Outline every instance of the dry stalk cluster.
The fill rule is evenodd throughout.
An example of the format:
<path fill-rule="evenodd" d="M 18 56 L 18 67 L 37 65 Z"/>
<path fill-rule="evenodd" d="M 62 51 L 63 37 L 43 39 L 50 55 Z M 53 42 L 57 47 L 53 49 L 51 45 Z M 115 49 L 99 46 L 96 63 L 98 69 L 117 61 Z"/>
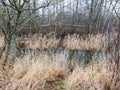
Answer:
<path fill-rule="evenodd" d="M 0 86 L 1 90 L 42 90 L 117 90 L 114 84 L 110 84 L 112 79 L 112 72 L 109 71 L 107 67 L 108 63 L 104 61 L 99 63 L 94 63 L 89 65 L 85 68 L 80 68 L 77 66 L 74 67 L 73 72 L 70 72 L 66 61 L 63 55 L 61 53 L 57 61 L 52 59 L 51 58 L 49 55 L 45 54 L 46 55 L 39 55 L 37 58 L 37 60 L 34 58 L 31 59 L 29 55 L 28 55 L 23 58 L 17 58 L 13 68 L 10 69 L 6 67 L 6 69 L 4 70 L 0 69 Z"/>
<path fill-rule="evenodd" d="M 70 35 L 65 36 L 62 42 L 60 38 L 56 38 L 55 36 L 47 35 L 36 34 L 32 36 L 28 36 L 18 37 L 17 40 L 17 45 L 18 47 L 22 47 L 32 50 L 41 50 L 56 49 L 62 46 L 62 47 L 66 48 L 70 50 L 94 50 L 98 51 L 100 50 L 105 51 L 109 49 L 109 48 L 113 48 L 113 46 L 112 46 L 116 38 L 117 34 L 116 32 L 112 33 L 109 34 L 107 33 L 103 34 L 89 35 L 87 35 L 84 39 L 83 37 L 76 34 Z M 0 47 L 3 47 L 4 43 L 4 41 L 3 37 L 0 36 Z"/>
<path fill-rule="evenodd" d="M 39 35 L 33 35 L 32 37 L 26 38 L 21 37 L 16 41 L 18 41 L 18 45 L 21 46 L 22 46 L 29 49 L 35 50 L 36 49 L 40 50 L 49 49 L 54 49 L 58 48 L 58 47 L 60 40 L 61 39 L 58 39 L 54 36 L 51 37 L 46 35 L 47 36 L 42 36 L 41 34 Z"/>
<path fill-rule="evenodd" d="M 89 35 L 85 38 L 78 36 L 80 35 L 73 34 L 75 35 L 69 35 L 65 37 L 64 42 L 64 47 L 68 48 L 66 49 L 75 50 L 100 50 L 102 46 L 103 42 L 102 41 L 103 38 L 101 34 L 93 35 Z"/>

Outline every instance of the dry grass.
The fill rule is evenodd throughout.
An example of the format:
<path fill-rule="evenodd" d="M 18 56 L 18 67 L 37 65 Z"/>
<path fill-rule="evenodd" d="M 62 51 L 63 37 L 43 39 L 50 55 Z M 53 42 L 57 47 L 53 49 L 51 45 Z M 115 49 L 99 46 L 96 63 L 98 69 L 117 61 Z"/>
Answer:
<path fill-rule="evenodd" d="M 54 49 L 58 48 L 59 43 L 59 39 L 55 39 L 57 38 L 54 36 L 52 37 L 42 36 L 41 35 L 37 37 L 35 36 L 33 37 L 30 42 L 31 42 L 29 48 L 32 49 Z"/>
<path fill-rule="evenodd" d="M 89 65 L 89 66 L 84 69 L 86 70 L 84 70 L 80 68 L 76 67 L 71 75 L 69 75 L 65 82 L 65 84 L 68 90 L 110 90 L 114 90 L 113 88 L 111 89 L 110 82 L 111 79 L 112 81 L 112 73 L 108 71 L 107 67 L 105 66 L 107 66 L 105 62 L 104 62 L 97 64 L 93 64 L 93 66 Z"/>
<path fill-rule="evenodd" d="M 31 59 L 29 55 L 28 55 L 21 59 L 19 58 L 17 58 L 13 68 L 10 69 L 9 70 L 7 66 L 6 69 L 0 69 L 0 90 L 116 90 L 113 85 L 110 85 L 110 81 L 112 80 L 111 76 L 112 76 L 111 72 L 107 69 L 107 62 L 103 61 L 105 62 L 98 63 L 100 64 L 94 63 L 92 66 L 91 64 L 87 67 L 84 69 L 77 66 L 74 68 L 73 72 L 70 72 L 70 69 L 69 71 L 67 63 L 63 55 L 59 55 L 59 59 L 57 61 L 53 60 L 50 56 L 46 55 L 40 55 L 39 57 L 33 58 Z"/>
<path fill-rule="evenodd" d="M 45 35 L 45 36 L 35 34 L 35 35 L 29 38 L 26 38 L 22 37 L 17 39 L 18 42 L 16 42 L 20 45 L 24 44 L 22 45 L 25 47 L 31 49 L 37 49 L 41 50 L 48 49 L 56 49 L 60 47 L 58 46 L 61 46 L 70 50 L 94 50 L 98 51 L 101 50 L 105 50 L 110 47 L 106 46 L 108 45 L 108 42 L 105 41 L 109 41 L 109 45 L 113 45 L 112 44 L 114 41 L 117 35 L 117 34 L 115 31 L 114 33 L 110 33 L 110 36 L 108 36 L 108 33 L 104 34 L 88 35 L 87 34 L 86 38 L 83 38 L 83 37 L 76 34 L 64 36 L 66 37 L 63 40 L 63 42 L 59 39 L 54 36 L 49 35 Z"/>
<path fill-rule="evenodd" d="M 105 34 L 101 34 L 91 35 L 90 34 L 85 37 L 87 38 L 84 38 L 80 36 L 75 34 L 66 36 L 64 40 L 63 45 L 64 47 L 70 50 L 94 50 L 99 51 L 100 50 L 105 51 L 109 49 L 109 48 L 113 48 L 112 44 L 113 46 L 115 41 L 116 40 L 118 35 L 116 34 L 119 34 L 115 31 L 108 33 L 107 31 Z"/>
<path fill-rule="evenodd" d="M 32 36 L 28 36 L 18 37 L 17 40 L 17 45 L 21 47 L 27 48 L 33 50 L 37 49 L 40 50 L 52 49 L 56 49 L 62 46 L 62 47 L 66 48 L 70 50 L 94 50 L 98 51 L 101 50 L 103 51 L 109 48 L 112 48 L 113 42 L 115 41 L 117 34 L 117 32 L 111 32 L 110 34 L 106 33 L 104 34 L 88 35 L 84 39 L 83 37 L 76 34 L 70 35 L 65 36 L 65 37 L 62 41 L 54 36 L 47 34 L 49 35 L 46 35 L 36 34 Z M 0 37 L 0 47 L 2 47 L 4 43 L 4 41 L 2 37 Z M 109 47 L 108 45 L 109 42 Z"/>
<path fill-rule="evenodd" d="M 103 38 L 104 37 L 100 34 L 96 35 L 88 35 L 87 38 L 84 39 L 78 35 L 74 34 L 74 35 L 69 36 L 71 35 L 69 35 L 64 38 L 62 46 L 70 50 L 95 50 L 93 49 L 98 50 L 100 50 L 103 44 L 102 40 Z M 24 38 L 22 37 L 18 39 L 18 41 L 19 45 L 24 44 L 25 47 L 31 49 L 37 49 L 41 50 L 48 49 L 54 49 L 59 48 L 59 47 L 62 42 L 61 43 L 59 38 L 58 40 L 55 36 L 49 36 L 48 38 L 48 35 L 44 36 L 40 35 L 35 35 L 30 38 Z"/>
<path fill-rule="evenodd" d="M 87 38 L 84 39 L 78 35 L 75 34 L 70 36 L 69 34 L 66 38 L 65 36 L 64 43 L 64 47 L 68 48 L 66 49 L 75 50 L 100 50 L 103 44 L 102 39 L 103 39 L 101 34 L 93 35 L 88 35 Z"/>
<path fill-rule="evenodd" d="M 22 59 L 16 59 L 16 61 L 12 69 L 8 69 L 7 68 L 7 72 L 5 72 L 6 70 L 2 71 L 0 71 L 0 88 L 6 90 L 36 90 L 44 90 L 44 87 L 45 89 L 47 82 L 49 85 L 48 81 L 49 82 L 53 83 L 51 82 L 59 81 L 59 79 L 61 79 L 67 75 L 67 71 L 68 71 L 67 69 L 66 62 L 62 60 L 61 60 L 62 58 L 58 60 L 59 61 L 55 61 L 51 60 L 49 56 L 45 55 L 43 56 L 39 56 L 37 59 L 37 61 L 33 59 L 31 61 L 29 56 L 26 56 Z"/>
<path fill-rule="evenodd" d="M 7 66 L 3 69 L 4 68 L 0 68 L 0 90 L 118 90 L 114 84 L 111 84 L 112 76 L 112 72 L 109 71 L 107 67 L 108 67 L 108 63 L 104 61 L 99 63 L 95 63 L 91 64 L 85 68 L 79 68 L 78 66 L 74 66 L 73 72 L 70 72 L 69 65 L 67 65 L 67 61 L 64 57 L 64 56 L 60 54 L 58 60 L 56 60 L 52 59 L 52 57 L 46 54 L 45 55 L 41 54 L 39 56 L 35 56 L 31 58 L 32 57 L 28 55 L 23 58 L 16 58 L 15 64 L 14 64 L 12 68 L 10 68 Z M 72 50 L 91 50 L 95 49 L 99 50 L 102 46 L 103 42 L 100 41 L 104 40 L 102 41 L 109 40 L 105 37 L 100 34 L 98 35 L 93 35 L 89 36 L 85 39 L 77 35 L 69 35 L 65 37 L 63 44 L 64 47 L 69 49 Z M 26 47 L 24 48 L 33 49 L 40 49 L 38 50 L 47 49 L 54 49 L 58 47 L 59 46 L 60 40 L 54 37 L 49 36 L 35 35 L 30 38 L 26 38 L 20 37 L 22 38 L 17 38 L 17 44 L 22 44 Z M 3 40 L 1 39 L 0 43 L 1 44 L 3 44 Z M 109 41 L 113 41 L 115 37 L 114 38 L 110 38 L 111 40 Z M 19 40 L 21 39 L 25 39 L 23 41 Z M 114 36 L 109 36 L 112 37 Z"/>
<path fill-rule="evenodd" d="M 37 49 L 41 50 L 48 49 L 54 49 L 58 48 L 58 47 L 60 40 L 61 39 L 57 39 L 55 36 L 51 36 L 51 37 L 47 35 L 45 36 L 40 35 L 42 34 L 36 35 L 38 34 L 31 36 L 30 38 L 26 38 L 22 37 L 17 39 L 18 44 L 21 46 L 23 45 L 24 47 L 30 49 L 34 50 Z"/>

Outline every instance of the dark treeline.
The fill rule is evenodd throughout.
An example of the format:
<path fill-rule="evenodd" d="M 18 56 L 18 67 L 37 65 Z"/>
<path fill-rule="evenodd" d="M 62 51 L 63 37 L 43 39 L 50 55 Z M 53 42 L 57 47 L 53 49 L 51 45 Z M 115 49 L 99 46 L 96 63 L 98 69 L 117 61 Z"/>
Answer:
<path fill-rule="evenodd" d="M 99 33 L 103 33 L 106 31 L 115 30 L 119 30 L 120 26 L 119 14 L 119 10 L 120 6 L 119 7 L 120 1 L 118 0 L 61 0 L 60 2 L 57 0 L 52 0 L 53 4 L 36 12 L 34 13 L 38 16 L 28 22 L 26 25 L 22 34 L 28 34 L 28 32 L 33 33 L 39 32 L 43 34 L 46 34 L 51 32 L 56 35 L 59 36 L 63 36 L 69 33 L 70 34 L 76 33 L 81 35 L 91 33 L 95 33 L 93 34 Z M 40 4 L 35 4 L 38 5 Z M 28 14 L 30 13 L 29 11 Z"/>
<path fill-rule="evenodd" d="M 23 29 L 25 29 L 20 33 L 23 34 L 27 34 L 31 33 L 32 34 L 38 32 L 43 33 L 41 34 L 46 34 L 51 32 L 59 36 L 63 36 L 69 33 L 70 34 L 76 33 L 81 35 L 91 33 L 102 33 L 108 30 L 118 30 L 120 26 L 119 21 L 119 11 L 120 5 L 119 7 L 120 1 L 118 0 L 52 0 L 52 5 L 50 5 L 46 7 L 34 12 L 34 13 L 36 16 L 36 17 L 30 20 L 26 24 Z M 36 7 L 43 4 L 44 0 L 38 2 L 37 0 L 36 1 L 36 3 L 34 7 Z M 31 11 L 28 11 L 24 13 L 25 16 L 31 14 Z M 23 17 L 20 19 L 24 19 L 24 15 Z M 1 17 L 2 19 L 2 15 L 1 13 Z M 31 7 L 31 2 L 30 5 Z"/>

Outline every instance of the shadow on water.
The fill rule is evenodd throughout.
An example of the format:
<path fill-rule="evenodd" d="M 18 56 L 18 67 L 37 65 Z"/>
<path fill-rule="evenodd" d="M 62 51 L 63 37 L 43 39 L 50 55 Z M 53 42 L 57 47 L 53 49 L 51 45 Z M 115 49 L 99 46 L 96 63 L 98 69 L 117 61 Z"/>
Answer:
<path fill-rule="evenodd" d="M 62 54 L 63 57 L 64 55 L 64 57 L 67 61 L 68 64 L 71 64 L 73 60 L 76 61 L 79 66 L 83 66 L 91 62 L 92 61 L 101 61 L 106 59 L 106 54 L 103 52 L 89 51 L 81 51 L 75 50 L 77 51 L 73 50 L 63 49 L 49 50 L 36 50 L 32 51 L 24 49 L 21 49 L 18 54 L 17 56 L 20 57 L 24 57 L 26 55 L 31 54 L 31 56 L 36 56 L 43 55 L 47 54 L 47 55 L 51 56 L 51 58 L 55 59 L 53 60 L 58 60 L 59 57 L 60 59 L 59 55 Z"/>

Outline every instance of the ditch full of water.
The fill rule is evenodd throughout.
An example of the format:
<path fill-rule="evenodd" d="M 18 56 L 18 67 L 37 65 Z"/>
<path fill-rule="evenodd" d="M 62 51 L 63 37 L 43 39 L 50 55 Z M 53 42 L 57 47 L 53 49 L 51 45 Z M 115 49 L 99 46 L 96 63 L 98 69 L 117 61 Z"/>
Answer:
<path fill-rule="evenodd" d="M 40 50 L 42 51 L 38 50 L 30 51 L 25 49 L 21 49 L 21 50 L 18 55 L 18 57 L 24 57 L 26 55 L 31 54 L 29 55 L 34 56 L 45 55 L 46 54 L 53 58 L 53 60 L 58 60 L 59 57 L 60 59 L 59 55 L 62 55 L 65 59 L 65 61 L 66 59 L 68 63 L 71 63 L 73 59 L 74 60 L 78 62 L 76 63 L 80 66 L 82 66 L 91 62 L 92 61 L 101 61 L 106 59 L 106 55 L 105 52 L 101 52 L 91 51 L 83 51 L 73 50 L 63 49 L 49 50 Z"/>

